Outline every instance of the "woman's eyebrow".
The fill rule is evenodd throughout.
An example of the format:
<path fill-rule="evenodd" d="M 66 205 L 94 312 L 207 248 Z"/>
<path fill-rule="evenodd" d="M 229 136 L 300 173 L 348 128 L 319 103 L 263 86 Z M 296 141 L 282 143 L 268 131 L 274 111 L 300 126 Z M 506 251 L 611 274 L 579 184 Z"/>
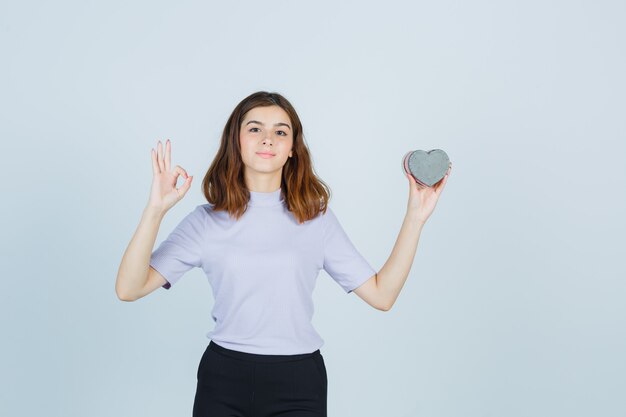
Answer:
<path fill-rule="evenodd" d="M 279 123 L 274 124 L 274 126 L 285 126 L 290 129 L 292 128 L 286 123 L 279 122 Z M 250 121 L 246 123 L 246 126 L 251 123 L 256 123 L 261 125 L 264 126 L 264 124 L 258 121 L 254 120 L 250 120 Z"/>

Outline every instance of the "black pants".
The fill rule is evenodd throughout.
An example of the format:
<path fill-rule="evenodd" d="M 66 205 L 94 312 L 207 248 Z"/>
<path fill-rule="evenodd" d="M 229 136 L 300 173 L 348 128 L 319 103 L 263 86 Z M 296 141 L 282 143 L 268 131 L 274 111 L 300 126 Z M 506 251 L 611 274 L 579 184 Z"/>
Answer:
<path fill-rule="evenodd" d="M 270 417 L 274 416 L 287 417 L 327 417 L 327 376 L 324 361 L 319 349 L 311 353 L 292 355 L 274 355 L 254 354 L 227 349 L 211 341 L 200 360 L 197 376 L 197 387 L 193 409 L 193 417 Z"/>

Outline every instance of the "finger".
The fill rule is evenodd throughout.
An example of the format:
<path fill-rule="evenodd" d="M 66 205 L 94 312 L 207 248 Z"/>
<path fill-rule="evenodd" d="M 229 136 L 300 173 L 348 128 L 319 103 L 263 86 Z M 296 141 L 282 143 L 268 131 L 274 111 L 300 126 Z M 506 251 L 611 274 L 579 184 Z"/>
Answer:
<path fill-rule="evenodd" d="M 413 176 L 409 174 L 407 174 L 407 175 L 409 182 L 409 190 L 411 191 L 416 188 L 419 190 L 421 189 L 421 185 L 417 182 Z"/>
<path fill-rule="evenodd" d="M 184 197 L 187 192 L 190 188 L 193 177 L 194 176 L 189 176 L 177 191 L 179 195 L 180 198 Z"/>
<path fill-rule="evenodd" d="M 443 179 L 436 187 L 435 192 L 438 194 L 440 194 L 444 187 L 447 182 L 448 178 L 448 174 L 446 174 Z"/>
<path fill-rule="evenodd" d="M 169 137 L 166 142 L 165 149 L 165 158 L 164 163 L 166 171 L 170 171 L 171 155 L 171 145 Z"/>
<path fill-rule="evenodd" d="M 160 173 L 160 169 L 157 160 L 157 156 L 156 152 L 153 147 L 151 150 L 152 167 L 153 169 L 153 174 L 155 175 Z"/>
<path fill-rule="evenodd" d="M 163 150 L 161 141 L 159 139 L 157 147 L 157 152 L 158 158 L 157 158 L 161 172 L 165 172 L 165 168 L 163 160 Z"/>
<path fill-rule="evenodd" d="M 178 165 L 177 164 L 173 171 L 174 172 L 174 176 L 175 182 L 180 174 L 181 175 L 186 179 L 189 177 L 187 173 L 183 168 Z"/>
<path fill-rule="evenodd" d="M 417 181 L 412 175 L 407 173 L 408 174 L 406 174 L 409 180 L 409 185 L 410 189 L 416 188 L 420 190 L 424 188 L 424 186 Z"/>

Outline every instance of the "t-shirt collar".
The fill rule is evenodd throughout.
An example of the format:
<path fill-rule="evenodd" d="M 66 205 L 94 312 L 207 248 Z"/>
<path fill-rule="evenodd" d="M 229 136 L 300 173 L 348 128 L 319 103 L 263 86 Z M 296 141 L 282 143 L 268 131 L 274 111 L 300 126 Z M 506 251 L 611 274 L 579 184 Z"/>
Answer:
<path fill-rule="evenodd" d="M 258 192 L 249 190 L 250 195 L 250 199 L 248 205 L 252 206 L 261 207 L 265 207 L 278 205 L 283 203 L 284 199 L 282 195 L 282 186 L 276 190 L 272 192 Z"/>

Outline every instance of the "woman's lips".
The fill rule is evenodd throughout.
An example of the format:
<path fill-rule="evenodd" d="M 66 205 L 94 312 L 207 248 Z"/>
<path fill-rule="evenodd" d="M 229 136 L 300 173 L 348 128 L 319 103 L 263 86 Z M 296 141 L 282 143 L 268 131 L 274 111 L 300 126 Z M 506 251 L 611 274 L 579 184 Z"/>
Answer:
<path fill-rule="evenodd" d="M 256 154 L 265 159 L 268 159 L 274 157 L 275 155 L 268 153 L 258 153 Z"/>

